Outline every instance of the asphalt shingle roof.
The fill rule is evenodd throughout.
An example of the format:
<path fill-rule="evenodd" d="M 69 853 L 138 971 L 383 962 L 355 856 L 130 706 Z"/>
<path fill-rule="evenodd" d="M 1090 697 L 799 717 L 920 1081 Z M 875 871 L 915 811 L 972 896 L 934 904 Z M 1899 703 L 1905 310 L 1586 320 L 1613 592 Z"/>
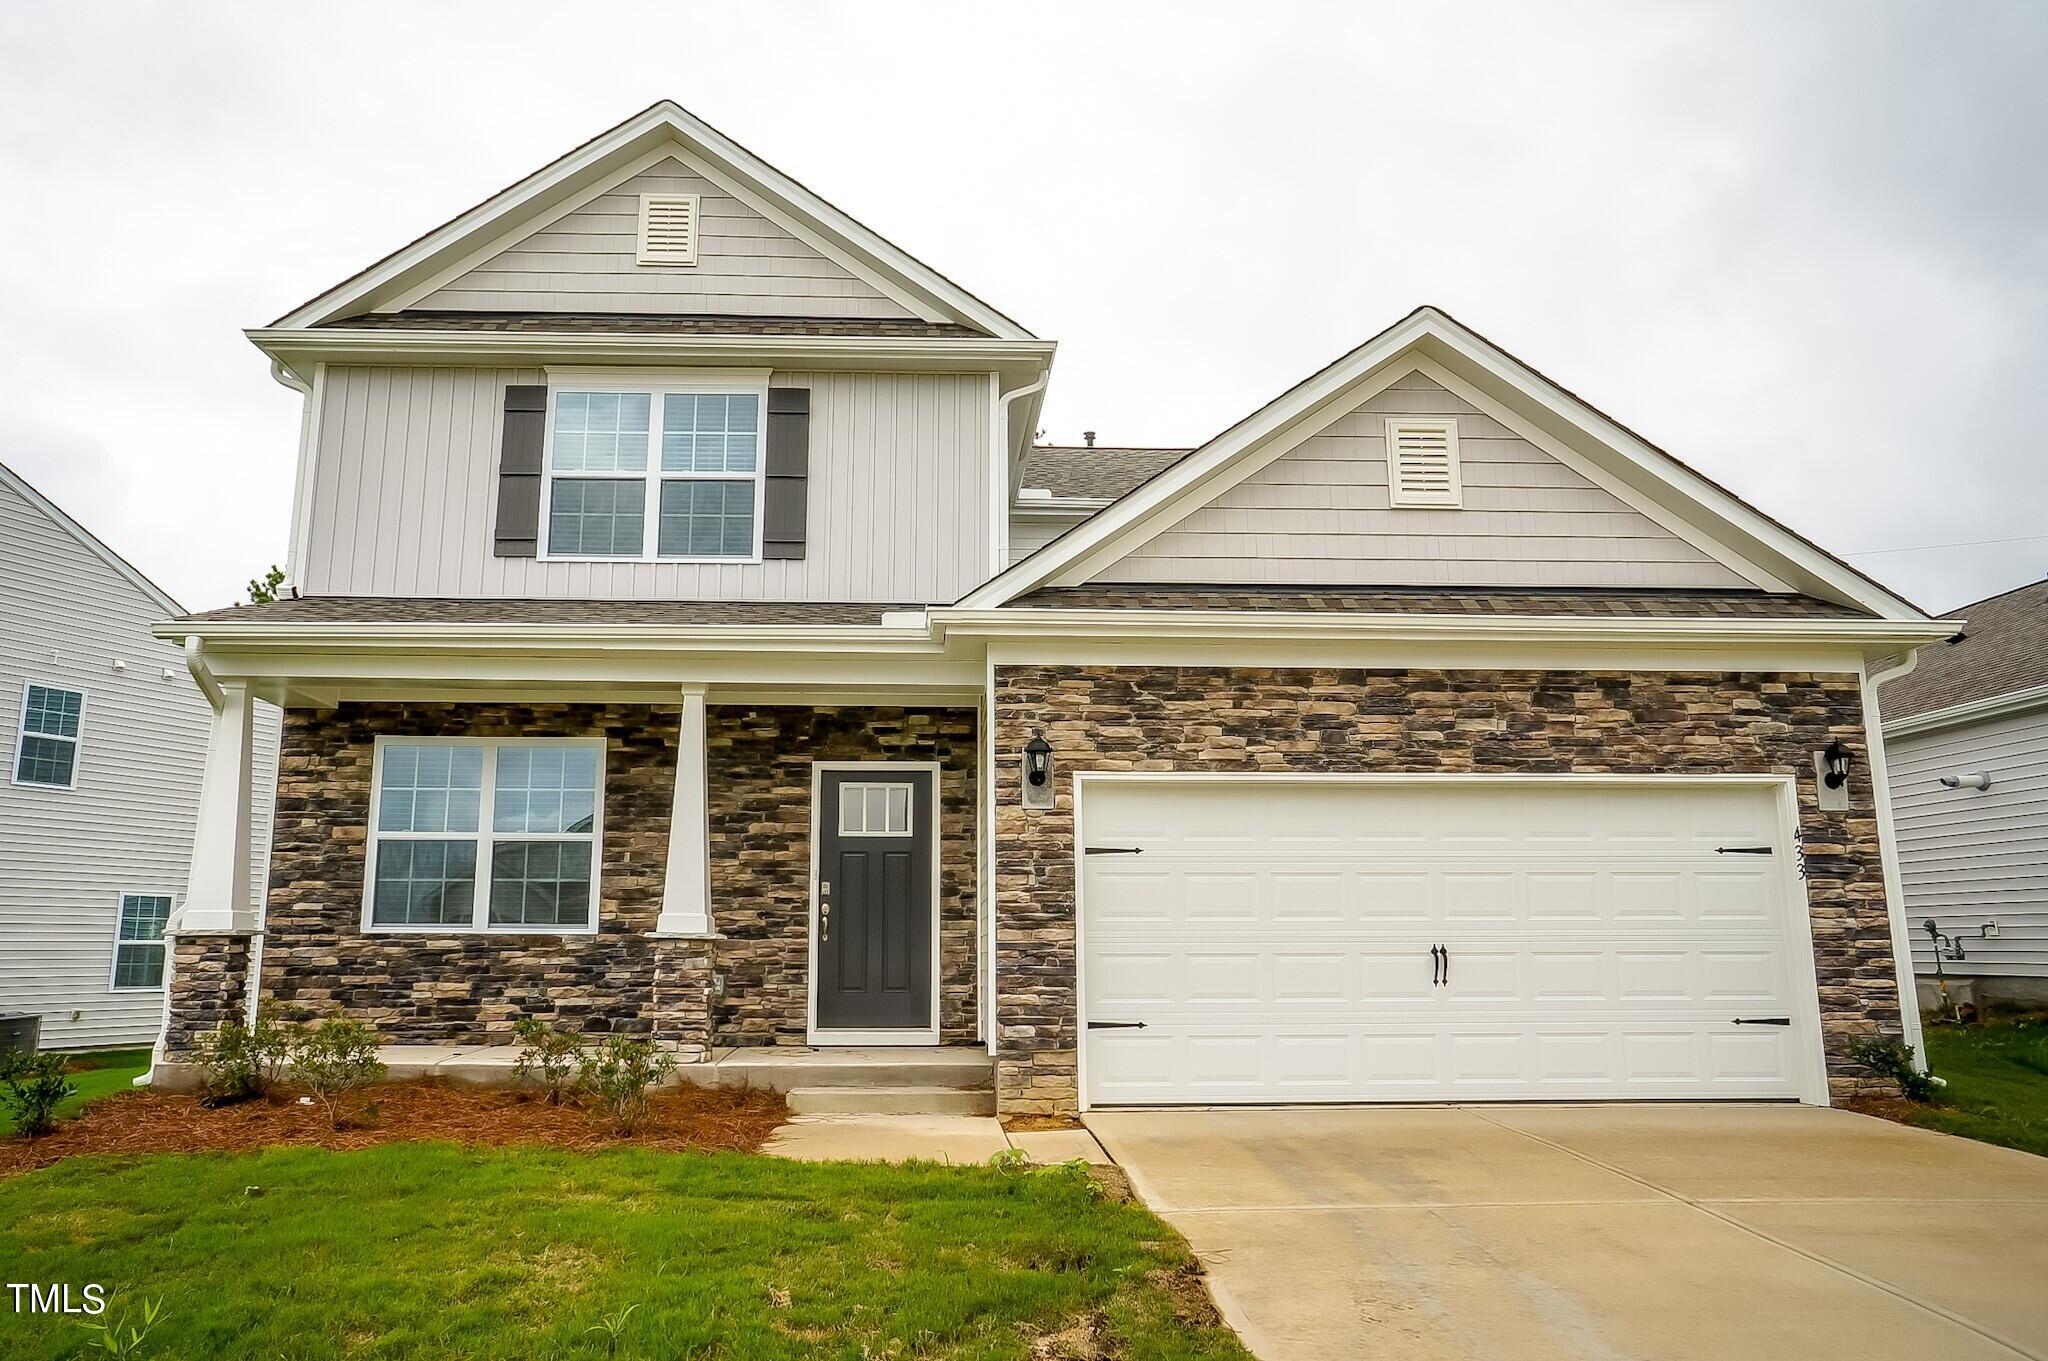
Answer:
<path fill-rule="evenodd" d="M 2048 579 L 2029 584 L 1948 613 L 1965 620 L 1959 639 L 1921 647 L 1914 671 L 1883 686 L 1878 699 L 1883 719 L 1893 720 L 2048 685 Z"/>
<path fill-rule="evenodd" d="M 1162 586 L 1133 584 L 1043 588 L 1021 597 L 1011 608 L 1102 608 L 1264 610 L 1435 614 L 1651 617 L 1660 618 L 1867 618 L 1853 608 L 1805 596 L 1741 591 L 1696 591 L 1674 590 L 1627 592 L 1585 589 L 1494 589 Z"/>
<path fill-rule="evenodd" d="M 1187 448 L 1038 446 L 1026 451 L 1021 482 L 1022 487 L 1049 489 L 1056 497 L 1115 498 L 1124 495 L 1191 452 Z"/>
<path fill-rule="evenodd" d="M 774 317 L 649 314 L 565 313 L 508 313 L 417 310 L 366 314 L 320 323 L 320 328 L 371 330 L 432 330 L 486 332 L 560 332 L 642 334 L 847 336 L 893 338 L 986 339 L 985 333 L 970 326 L 913 319 Z"/>

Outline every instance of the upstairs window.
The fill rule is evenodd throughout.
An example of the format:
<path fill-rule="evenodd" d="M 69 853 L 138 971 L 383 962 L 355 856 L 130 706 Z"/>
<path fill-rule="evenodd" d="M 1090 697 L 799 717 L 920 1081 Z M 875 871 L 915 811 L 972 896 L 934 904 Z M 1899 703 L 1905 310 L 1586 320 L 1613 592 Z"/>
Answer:
<path fill-rule="evenodd" d="M 115 990 L 150 990 L 162 988 L 165 951 L 164 934 L 172 902 L 170 895 L 125 893 L 121 896 L 111 988 Z"/>
<path fill-rule="evenodd" d="M 85 700 L 83 692 L 29 682 L 26 686 L 19 725 L 13 777 L 16 784 L 68 789 L 75 787 L 82 734 L 82 717 Z"/>
<path fill-rule="evenodd" d="M 742 391 L 689 387 L 600 388 L 571 386 L 551 390 L 544 504 L 545 558 L 578 560 L 759 561 L 764 388 Z"/>

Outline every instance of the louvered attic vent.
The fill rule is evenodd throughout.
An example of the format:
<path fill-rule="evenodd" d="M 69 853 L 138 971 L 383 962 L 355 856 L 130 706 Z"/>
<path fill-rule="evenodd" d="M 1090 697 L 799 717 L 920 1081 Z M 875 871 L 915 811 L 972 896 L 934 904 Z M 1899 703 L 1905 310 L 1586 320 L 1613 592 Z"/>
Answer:
<path fill-rule="evenodd" d="M 637 260 L 641 265 L 695 265 L 696 245 L 699 200 L 697 195 L 643 194 L 640 199 Z"/>
<path fill-rule="evenodd" d="M 1398 507 L 1458 507 L 1462 500 L 1456 421 L 1389 418 L 1386 423 L 1391 505 Z"/>

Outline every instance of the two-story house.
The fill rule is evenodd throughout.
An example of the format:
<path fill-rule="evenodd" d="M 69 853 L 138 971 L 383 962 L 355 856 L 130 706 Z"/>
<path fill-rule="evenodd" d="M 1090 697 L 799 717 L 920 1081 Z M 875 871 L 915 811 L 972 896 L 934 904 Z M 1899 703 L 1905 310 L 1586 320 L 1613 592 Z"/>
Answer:
<path fill-rule="evenodd" d="M 168 622 L 221 696 L 191 893 L 176 922 L 168 1064 L 253 986 L 290 1009 L 361 1015 L 395 1044 L 492 1044 L 528 1012 L 586 1030 L 647 1034 L 694 1054 L 738 1046 L 950 1046 L 990 1054 L 1004 1111 L 1061 1113 L 1092 1104 L 1551 1098 L 1777 1097 L 1819 1101 L 1861 1079 L 1843 1047 L 1853 1033 L 1918 1034 L 1909 1010 L 1871 694 L 1888 660 L 1951 631 L 1442 313 L 1419 308 L 1184 456 L 1030 447 L 1055 348 L 670 102 L 617 126 L 250 336 L 306 403 L 290 564 L 296 599 Z M 287 710 L 266 919 L 244 908 L 250 696 Z"/>

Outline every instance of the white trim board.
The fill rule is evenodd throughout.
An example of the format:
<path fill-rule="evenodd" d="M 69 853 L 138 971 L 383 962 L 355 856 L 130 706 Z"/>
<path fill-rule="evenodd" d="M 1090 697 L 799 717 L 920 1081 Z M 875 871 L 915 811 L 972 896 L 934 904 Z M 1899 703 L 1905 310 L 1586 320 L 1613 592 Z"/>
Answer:
<path fill-rule="evenodd" d="M 1089 520 L 962 598 L 962 608 L 996 608 L 1042 585 L 1078 585 L 1317 431 L 1369 394 L 1418 368 L 1520 433 L 1544 436 L 1538 447 L 1575 452 L 1569 465 L 1739 573 L 1771 590 L 1797 590 L 1871 611 L 1885 619 L 1925 620 L 1924 612 L 1740 501 L 1435 308 L 1424 307 L 1265 405 Z"/>
<path fill-rule="evenodd" d="M 620 182 L 619 167 L 641 161 L 640 169 L 672 154 L 747 204 L 928 320 L 957 320 L 999 338 L 1030 339 L 1024 328 L 670 100 L 661 100 L 279 318 L 274 326 L 296 330 L 365 311 L 390 310 L 433 290 L 422 286 L 444 277 L 458 262 L 469 263 L 557 218 L 594 195 L 591 185 Z"/>
<path fill-rule="evenodd" d="M 942 939 L 943 771 L 940 761 L 813 761 L 809 813 L 809 859 L 806 982 L 806 1043 L 815 1046 L 928 1046 L 940 1043 L 942 1008 Z M 819 878 L 820 821 L 823 775 L 826 771 L 881 772 L 891 770 L 927 772 L 931 780 L 932 844 L 929 1027 L 883 1029 L 820 1029 L 817 1017 Z"/>

